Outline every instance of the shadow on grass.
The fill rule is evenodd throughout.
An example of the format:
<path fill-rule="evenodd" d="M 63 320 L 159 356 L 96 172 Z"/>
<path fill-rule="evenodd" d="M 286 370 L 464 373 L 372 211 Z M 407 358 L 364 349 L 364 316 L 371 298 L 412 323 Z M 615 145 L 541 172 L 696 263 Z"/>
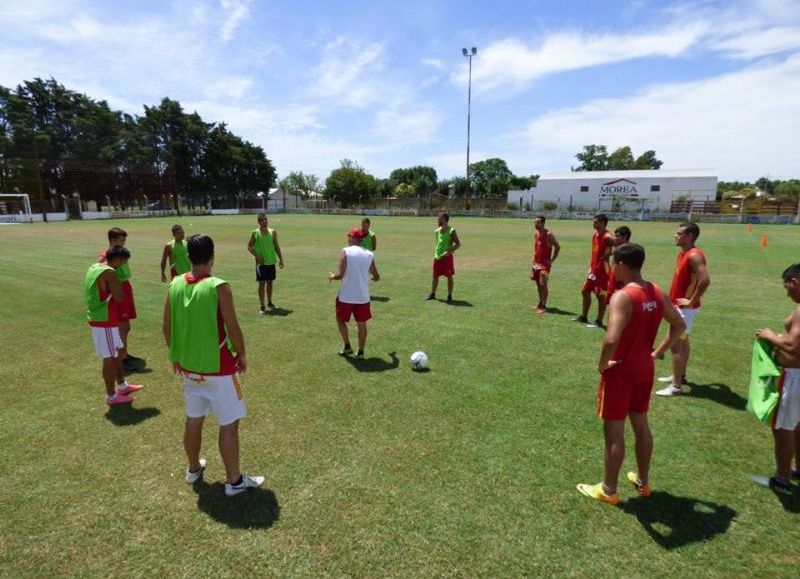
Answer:
<path fill-rule="evenodd" d="M 294 312 L 291 310 L 277 307 L 267 310 L 267 316 L 275 316 L 284 317 L 289 315 Z"/>
<path fill-rule="evenodd" d="M 692 498 L 675 496 L 665 492 L 654 491 L 649 498 L 635 498 L 619 505 L 622 510 L 637 517 L 640 523 L 655 542 L 665 549 L 672 550 L 692 543 L 704 541 L 727 531 L 733 518 L 737 515 L 736 511 L 724 505 Z"/>
<path fill-rule="evenodd" d="M 386 302 L 390 301 L 391 298 L 387 296 L 371 296 L 371 301 L 380 302 Z"/>
<path fill-rule="evenodd" d="M 356 369 L 361 372 L 381 372 L 395 369 L 399 367 L 399 360 L 395 352 L 391 352 L 387 354 L 391 359 L 391 361 L 387 361 L 381 358 L 375 357 L 366 358 L 362 360 L 350 356 L 346 356 L 345 359 Z"/>
<path fill-rule="evenodd" d="M 137 363 L 127 368 L 123 367 L 123 375 L 128 376 L 132 374 L 148 374 L 153 372 L 153 369 L 146 367 L 146 363 Z"/>
<path fill-rule="evenodd" d="M 138 424 L 146 420 L 157 416 L 161 413 L 159 409 L 154 407 L 142 408 L 137 408 L 130 404 L 111 406 L 104 417 L 117 426 L 129 426 Z"/>
<path fill-rule="evenodd" d="M 794 495 L 789 496 L 778 493 L 773 493 L 776 495 L 785 511 L 792 513 L 800 513 L 800 497 L 797 493 L 797 488 Z"/>
<path fill-rule="evenodd" d="M 455 299 L 450 302 L 444 302 L 451 306 L 462 307 L 474 307 L 474 305 L 468 301 L 464 300 L 457 300 Z M 439 300 L 442 301 L 446 301 L 444 300 Z"/>
<path fill-rule="evenodd" d="M 224 483 L 218 482 L 209 485 L 202 479 L 193 485 L 193 489 L 198 495 L 198 508 L 216 521 L 236 529 L 265 529 L 270 527 L 280 518 L 280 508 L 276 496 L 272 490 L 260 488 L 252 489 L 233 497 L 227 497 L 224 493 Z"/>
<path fill-rule="evenodd" d="M 729 386 L 720 383 L 698 384 L 689 382 L 690 389 L 687 393 L 689 396 L 707 399 L 728 407 L 739 410 L 746 410 L 747 400 L 735 392 L 731 390 Z"/>
<path fill-rule="evenodd" d="M 576 312 L 572 312 L 559 309 L 561 308 L 557 308 L 547 307 L 547 313 L 550 314 L 565 316 L 569 316 L 574 317 L 578 315 Z"/>

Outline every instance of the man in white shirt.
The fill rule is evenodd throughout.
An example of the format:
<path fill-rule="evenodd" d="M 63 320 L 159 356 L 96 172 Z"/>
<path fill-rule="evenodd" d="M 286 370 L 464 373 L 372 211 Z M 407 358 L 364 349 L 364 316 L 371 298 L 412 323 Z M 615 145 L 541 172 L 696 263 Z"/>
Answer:
<path fill-rule="evenodd" d="M 352 315 L 356 320 L 358 331 L 358 349 L 356 359 L 364 359 L 364 351 L 367 334 L 366 322 L 371 318 L 369 283 L 368 277 L 377 282 L 380 276 L 375 265 L 373 253 L 360 245 L 364 234 L 361 228 L 353 228 L 348 233 L 348 246 L 343 249 L 340 255 L 339 266 L 336 273 L 330 272 L 328 276 L 329 281 L 341 280 L 341 286 L 336 299 L 336 317 L 338 328 L 344 343 L 344 348 L 339 354 L 345 356 L 352 355 L 353 351 L 349 340 L 348 323 Z"/>

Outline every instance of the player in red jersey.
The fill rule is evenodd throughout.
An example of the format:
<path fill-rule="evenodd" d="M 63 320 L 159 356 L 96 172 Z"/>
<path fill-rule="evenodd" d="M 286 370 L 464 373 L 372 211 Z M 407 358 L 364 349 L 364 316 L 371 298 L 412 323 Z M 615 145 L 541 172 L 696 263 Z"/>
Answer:
<path fill-rule="evenodd" d="M 614 230 L 614 239 L 613 243 L 615 248 L 630 242 L 631 234 L 631 230 L 626 226 L 620 226 Z M 624 285 L 620 280 L 616 279 L 614 268 L 612 267 L 608 277 L 606 304 L 610 303 L 611 298 L 615 292 L 622 288 Z"/>
<path fill-rule="evenodd" d="M 705 292 L 710 284 L 710 280 L 703 251 L 694 245 L 701 231 L 696 224 L 686 222 L 680 225 L 675 235 L 676 245 L 680 247 L 669 295 L 672 302 L 679 310 L 685 322 L 686 329 L 680 340 L 672 346 L 672 375 L 659 378 L 660 382 L 670 383 L 667 387 L 656 392 L 657 395 L 668 397 L 683 394 L 682 384 L 686 383 L 686 370 L 690 354 L 689 335 L 692 329 L 694 321 L 700 310 L 701 304 L 700 298 Z"/>
<path fill-rule="evenodd" d="M 604 214 L 596 214 L 592 222 L 595 232 L 592 238 L 592 254 L 587 278 L 582 289 L 582 314 L 574 320 L 585 324 L 589 327 L 603 327 L 603 322 L 606 306 L 606 295 L 608 283 L 609 261 L 613 247 L 613 236 L 607 231 L 608 217 Z M 591 304 L 591 293 L 596 295 L 598 303 L 598 312 L 595 324 L 589 324 L 588 315 Z"/>
<path fill-rule="evenodd" d="M 536 308 L 536 314 L 546 314 L 546 305 L 548 297 L 548 284 L 551 266 L 556 259 L 560 251 L 560 246 L 552 232 L 545 228 L 545 218 L 542 214 L 534 219 L 534 225 L 536 232 L 534 242 L 534 252 L 531 269 L 530 278 L 537 286 L 539 301 Z"/>
<path fill-rule="evenodd" d="M 645 257 L 644 248 L 635 244 L 625 244 L 614 250 L 613 263 L 617 278 L 626 285 L 613 296 L 609 308 L 609 324 L 603 340 L 598 368 L 601 375 L 598 390 L 598 414 L 604 420 L 605 454 L 603 482 L 594 485 L 582 484 L 576 485 L 580 492 L 594 499 L 611 504 L 618 504 L 617 481 L 624 457 L 624 441 L 625 419 L 629 418 L 634 432 L 637 472 L 629 472 L 627 477 L 641 496 L 646 497 L 650 495 L 648 480 L 653 443 L 647 419 L 654 375 L 653 357 L 662 353 L 677 340 L 685 328 L 682 318 L 660 287 L 642 278 L 641 270 Z M 662 318 L 670 324 L 667 340 L 653 353 L 652 349 Z"/>

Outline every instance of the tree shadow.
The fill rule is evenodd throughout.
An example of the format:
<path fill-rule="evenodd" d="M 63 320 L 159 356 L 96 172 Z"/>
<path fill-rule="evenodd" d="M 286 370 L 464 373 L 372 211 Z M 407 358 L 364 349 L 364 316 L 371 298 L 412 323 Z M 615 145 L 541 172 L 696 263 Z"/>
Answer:
<path fill-rule="evenodd" d="M 548 307 L 546 310 L 548 314 L 560 315 L 565 316 L 569 316 L 573 317 L 579 315 L 575 312 L 572 312 L 559 309 L 561 308 L 557 308 Z"/>
<path fill-rule="evenodd" d="M 265 529 L 271 527 L 280 517 L 280 508 L 276 496 L 272 490 L 261 488 L 250 489 L 239 495 L 228 497 L 224 494 L 224 483 L 218 482 L 209 485 L 202 478 L 192 486 L 198 497 L 198 508 L 216 521 L 235 529 Z"/>
<path fill-rule="evenodd" d="M 284 317 L 289 315 L 294 312 L 291 310 L 277 307 L 268 310 L 267 313 L 270 316 L 275 316 Z"/>
<path fill-rule="evenodd" d="M 474 307 L 473 304 L 468 301 L 464 300 L 454 300 L 445 303 L 451 306 L 462 307 Z M 446 301 L 444 300 L 439 300 L 442 301 Z"/>
<path fill-rule="evenodd" d="M 138 424 L 146 420 L 157 416 L 161 413 L 159 409 L 154 407 L 142 408 L 137 408 L 130 404 L 110 406 L 104 417 L 117 426 L 129 426 Z"/>
<path fill-rule="evenodd" d="M 383 303 L 390 301 L 391 298 L 387 296 L 371 296 L 371 301 L 380 302 L 385 302 Z"/>
<path fill-rule="evenodd" d="M 392 361 L 387 361 L 381 358 L 376 357 L 366 358 L 360 360 L 354 357 L 346 356 L 345 359 L 357 370 L 361 372 L 381 372 L 395 369 L 399 367 L 399 360 L 395 352 L 388 353 Z"/>
<path fill-rule="evenodd" d="M 637 517 L 640 523 L 654 541 L 663 548 L 669 550 L 676 549 L 692 543 L 709 540 L 716 535 L 726 532 L 737 512 L 728 506 L 692 498 L 675 496 L 665 492 L 654 491 L 649 498 L 637 497 L 619 505 L 622 510 Z"/>
<path fill-rule="evenodd" d="M 730 387 L 724 384 L 720 383 L 698 384 L 689 382 L 690 389 L 687 393 L 689 396 L 707 399 L 722 405 L 738 410 L 746 410 L 747 399 L 732 391 Z"/>

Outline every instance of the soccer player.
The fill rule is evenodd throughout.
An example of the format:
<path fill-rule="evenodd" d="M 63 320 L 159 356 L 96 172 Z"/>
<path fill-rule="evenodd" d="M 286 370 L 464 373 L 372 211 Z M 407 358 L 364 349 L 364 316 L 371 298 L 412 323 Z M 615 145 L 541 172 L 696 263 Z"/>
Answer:
<path fill-rule="evenodd" d="M 125 296 L 117 276 L 117 269 L 124 265 L 130 257 L 130 252 L 123 246 L 109 247 L 105 254 L 105 263 L 96 263 L 90 266 L 84 278 L 84 290 L 87 307 L 87 316 L 96 352 L 102 360 L 102 374 L 105 384 L 107 396 L 106 403 L 110 406 L 130 403 L 134 401 L 130 394 L 142 389 L 141 385 L 127 383 L 122 374 L 122 361 L 125 357 L 124 345 L 120 337 L 119 326 Z"/>
<path fill-rule="evenodd" d="M 358 333 L 358 349 L 356 359 L 363 359 L 367 335 L 367 321 L 371 318 L 370 299 L 368 277 L 377 282 L 380 278 L 372 252 L 361 246 L 363 231 L 359 228 L 353 228 L 348 233 L 348 246 L 342 249 L 340 256 L 339 265 L 336 273 L 329 272 L 328 277 L 329 281 L 341 280 L 341 286 L 336 299 L 336 316 L 337 324 L 344 346 L 340 354 L 344 356 L 352 355 L 353 351 L 349 339 L 348 323 L 351 317 L 355 317 Z"/>
<path fill-rule="evenodd" d="M 626 226 L 620 226 L 614 230 L 614 236 L 613 245 L 615 248 L 630 242 L 631 234 L 631 230 Z M 623 287 L 624 285 L 621 281 L 616 279 L 613 266 L 608 277 L 608 284 L 607 289 L 606 304 L 610 304 L 610 300 L 614 293 Z"/>
<path fill-rule="evenodd" d="M 370 251 L 375 252 L 377 248 L 377 238 L 375 232 L 369 228 L 372 226 L 369 218 L 363 218 L 361 224 L 363 238 L 362 236 L 361 246 Z"/>
<path fill-rule="evenodd" d="M 116 268 L 117 276 L 124 294 L 124 298 L 120 312 L 119 333 L 127 354 L 123 360 L 123 371 L 128 372 L 135 372 L 144 364 L 145 360 L 128 353 L 128 338 L 130 331 L 130 321 L 137 318 L 137 314 L 132 286 L 130 280 L 132 276 L 128 261 Z M 118 227 L 112 227 L 107 234 L 110 247 L 124 247 L 127 239 L 126 231 Z M 107 248 L 99 254 L 98 263 L 106 263 Z"/>
<path fill-rule="evenodd" d="M 435 231 L 436 244 L 434 253 L 432 286 L 431 292 L 426 298 L 426 300 L 435 300 L 440 275 L 447 278 L 448 293 L 447 302 L 452 304 L 452 295 L 454 284 L 453 278 L 455 274 L 454 263 L 454 252 L 460 248 L 461 244 L 455 229 L 449 225 L 449 215 L 446 213 L 441 213 L 438 217 L 438 227 Z"/>
<path fill-rule="evenodd" d="M 678 255 L 669 295 L 673 303 L 679 310 L 687 328 L 681 339 L 672 346 L 672 375 L 659 378 L 659 381 L 669 383 L 667 387 L 656 392 L 658 396 L 672 397 L 683 393 L 682 385 L 687 383 L 686 370 L 690 354 L 689 336 L 695 319 L 700 311 L 701 303 L 700 299 L 710 284 L 710 280 L 703 251 L 694 245 L 701 232 L 696 224 L 686 222 L 680 225 L 675 233 L 675 242 L 681 249 Z"/>
<path fill-rule="evenodd" d="M 247 414 L 238 374 L 247 370 L 244 338 L 237 319 L 230 287 L 227 282 L 212 275 L 214 260 L 214 242 L 209 236 L 200 234 L 189 237 L 187 245 L 189 258 L 192 265 L 191 271 L 172 280 L 164 308 L 162 329 L 174 371 L 183 378 L 186 419 L 184 437 L 184 445 L 189 464 L 186 474 L 186 483 L 192 484 L 201 478 L 207 461 L 200 456 L 204 418 L 211 411 L 215 414 L 219 423 L 219 449 L 226 472 L 225 496 L 233 496 L 263 484 L 264 477 L 244 474 L 240 471 L 238 426 L 240 420 Z"/>
<path fill-rule="evenodd" d="M 758 329 L 756 336 L 772 345 L 775 360 L 783 369 L 779 383 L 780 400 L 772 418 L 773 431 L 775 448 L 776 472 L 769 480 L 769 487 L 776 492 L 788 495 L 792 494 L 791 477 L 800 480 L 800 306 L 784 322 L 785 334 L 779 335 L 767 328 Z M 789 266 L 782 274 L 783 284 L 790 299 L 800 305 L 800 263 Z M 795 462 L 795 470 L 791 468 L 793 454 Z"/>
<path fill-rule="evenodd" d="M 268 219 L 266 213 L 260 213 L 257 218 L 259 227 L 251 232 L 247 248 L 249 253 L 255 257 L 256 263 L 256 281 L 258 281 L 258 294 L 260 302 L 260 314 L 266 314 L 265 301 L 265 286 L 268 307 L 274 310 L 275 306 L 272 301 L 273 289 L 273 283 L 276 278 L 276 256 L 280 270 L 284 268 L 284 264 L 276 230 L 268 228 Z"/>
<path fill-rule="evenodd" d="M 551 265 L 556 259 L 560 251 L 560 246 L 552 232 L 545 228 L 546 216 L 540 215 L 534 219 L 534 225 L 536 232 L 534 242 L 534 250 L 530 278 L 536 284 L 539 298 L 536 310 L 537 315 L 546 313 L 546 305 L 549 293 L 548 286 Z"/>
<path fill-rule="evenodd" d="M 191 265 L 189 261 L 185 239 L 185 233 L 181 225 L 176 224 L 171 227 L 173 239 L 164 246 L 160 267 L 161 267 L 161 280 L 164 284 L 166 280 L 165 270 L 167 262 L 169 262 L 171 279 L 183 274 L 191 270 Z"/>
<path fill-rule="evenodd" d="M 679 337 L 685 326 L 681 317 L 659 286 L 642 278 L 641 269 L 645 259 L 644 248 L 635 244 L 624 244 L 614 250 L 613 259 L 616 277 L 626 285 L 611 299 L 608 327 L 603 340 L 598 368 L 600 375 L 598 390 L 598 414 L 604 421 L 605 454 L 603 482 L 594 485 L 578 484 L 577 489 L 585 495 L 605 503 L 615 504 L 619 502 L 617 483 L 624 456 L 624 444 L 625 418 L 629 418 L 634 433 L 637 471 L 628 473 L 627 478 L 642 497 L 651 496 L 648 481 L 653 442 L 647 418 L 654 375 L 653 356 L 659 355 Z M 667 340 L 654 353 L 652 349 L 662 318 L 670 324 Z"/>
<path fill-rule="evenodd" d="M 592 237 L 592 249 L 590 265 L 586 280 L 582 289 L 582 314 L 574 320 L 593 328 L 598 327 L 602 328 L 606 305 L 606 295 L 608 283 L 609 261 L 613 247 L 613 237 L 607 230 L 608 217 L 604 214 L 596 214 L 592 222 L 595 232 Z M 598 306 L 597 318 L 595 324 L 589 324 L 588 315 L 591 304 L 591 293 L 596 295 Z"/>

